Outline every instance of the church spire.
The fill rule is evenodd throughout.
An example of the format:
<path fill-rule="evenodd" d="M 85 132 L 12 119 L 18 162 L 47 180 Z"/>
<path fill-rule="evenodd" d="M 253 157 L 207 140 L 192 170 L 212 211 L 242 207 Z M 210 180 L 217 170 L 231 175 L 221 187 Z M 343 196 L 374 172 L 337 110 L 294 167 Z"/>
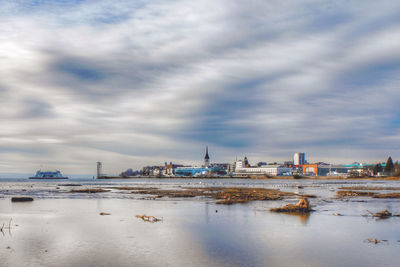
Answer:
<path fill-rule="evenodd" d="M 208 152 L 208 146 L 206 146 L 206 153 L 204 159 L 204 166 L 207 167 L 209 166 L 209 160 L 210 158 Z"/>

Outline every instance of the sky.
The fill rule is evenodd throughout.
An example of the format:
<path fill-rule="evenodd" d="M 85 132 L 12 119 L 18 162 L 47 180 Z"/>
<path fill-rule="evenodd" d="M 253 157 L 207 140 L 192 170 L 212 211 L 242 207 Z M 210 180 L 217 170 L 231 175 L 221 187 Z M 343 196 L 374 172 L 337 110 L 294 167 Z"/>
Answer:
<path fill-rule="evenodd" d="M 165 0 L 161 1 L 45 0 L 30 1 L 14 0 L 0 0 L 0 173 L 33 172 L 41 167 L 61 169 L 64 173 L 87 174 L 95 173 L 97 161 L 102 161 L 105 173 L 116 174 L 128 168 L 138 169 L 145 165 L 162 164 L 166 162 L 201 165 L 207 144 L 212 162 L 233 162 L 236 158 L 249 157 L 250 163 L 292 160 L 294 151 L 305 152 L 307 161 L 340 163 L 385 161 L 389 155 L 395 160 L 400 158 L 400 1 L 382 1 L 234 0 L 209 1 Z"/>

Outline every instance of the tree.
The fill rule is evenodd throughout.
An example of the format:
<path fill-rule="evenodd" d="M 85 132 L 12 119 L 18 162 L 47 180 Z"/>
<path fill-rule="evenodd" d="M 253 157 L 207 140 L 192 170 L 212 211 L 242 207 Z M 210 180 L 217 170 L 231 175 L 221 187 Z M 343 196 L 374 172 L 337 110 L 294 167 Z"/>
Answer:
<path fill-rule="evenodd" d="M 381 172 L 383 171 L 382 165 L 378 163 L 378 164 L 375 165 L 373 171 L 374 175 L 376 175 Z"/>
<path fill-rule="evenodd" d="M 384 169 L 384 170 L 386 173 L 387 174 L 392 174 L 392 173 L 394 170 L 394 165 L 391 157 L 389 155 L 388 161 L 387 159 L 386 165 Z"/>
<path fill-rule="evenodd" d="M 400 165 L 398 161 L 395 163 L 395 167 L 394 176 L 399 177 L 400 177 Z"/>

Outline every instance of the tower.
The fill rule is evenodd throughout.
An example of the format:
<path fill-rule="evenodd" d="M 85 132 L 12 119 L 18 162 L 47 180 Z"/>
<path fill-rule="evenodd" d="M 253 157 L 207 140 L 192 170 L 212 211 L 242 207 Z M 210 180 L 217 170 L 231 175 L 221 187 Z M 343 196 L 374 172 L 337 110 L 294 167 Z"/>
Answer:
<path fill-rule="evenodd" d="M 100 178 L 102 175 L 102 163 L 101 162 L 97 162 L 97 178 Z"/>
<path fill-rule="evenodd" d="M 293 162 L 294 166 L 298 166 L 302 165 L 306 163 L 305 158 L 305 153 L 302 153 L 298 152 L 294 154 L 294 158 Z"/>
<path fill-rule="evenodd" d="M 206 153 L 204 159 L 204 165 L 205 167 L 209 167 L 210 162 L 209 161 L 210 158 L 208 152 L 208 145 L 206 148 Z"/>

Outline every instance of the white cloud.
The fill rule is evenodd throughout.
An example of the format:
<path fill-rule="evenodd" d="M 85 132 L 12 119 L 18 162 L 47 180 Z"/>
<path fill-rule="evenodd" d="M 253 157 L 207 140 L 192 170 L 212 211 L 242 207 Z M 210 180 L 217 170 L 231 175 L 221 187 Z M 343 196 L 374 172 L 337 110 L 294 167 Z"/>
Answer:
<path fill-rule="evenodd" d="M 77 173 L 93 173 L 94 161 L 103 160 L 115 174 L 125 168 L 167 161 L 200 162 L 206 143 L 213 148 L 218 161 L 232 160 L 233 156 L 253 155 L 253 160 L 289 160 L 293 151 L 304 150 L 316 159 L 342 162 L 357 159 L 369 161 L 380 160 L 388 154 L 399 158 L 397 145 L 387 143 L 398 138 L 398 116 L 400 55 L 398 50 L 400 17 L 394 11 L 400 7 L 395 1 L 352 3 L 341 1 L 272 1 L 266 2 L 253 0 L 245 3 L 238 1 L 215 2 L 211 1 L 192 2 L 188 1 L 147 1 L 132 3 L 121 1 L 86 1 L 79 4 L 46 2 L 29 8 L 20 3 L 3 2 L 0 22 L 5 26 L 0 31 L 0 159 L 4 162 L 2 172 L 29 172 L 44 162 Z"/>

